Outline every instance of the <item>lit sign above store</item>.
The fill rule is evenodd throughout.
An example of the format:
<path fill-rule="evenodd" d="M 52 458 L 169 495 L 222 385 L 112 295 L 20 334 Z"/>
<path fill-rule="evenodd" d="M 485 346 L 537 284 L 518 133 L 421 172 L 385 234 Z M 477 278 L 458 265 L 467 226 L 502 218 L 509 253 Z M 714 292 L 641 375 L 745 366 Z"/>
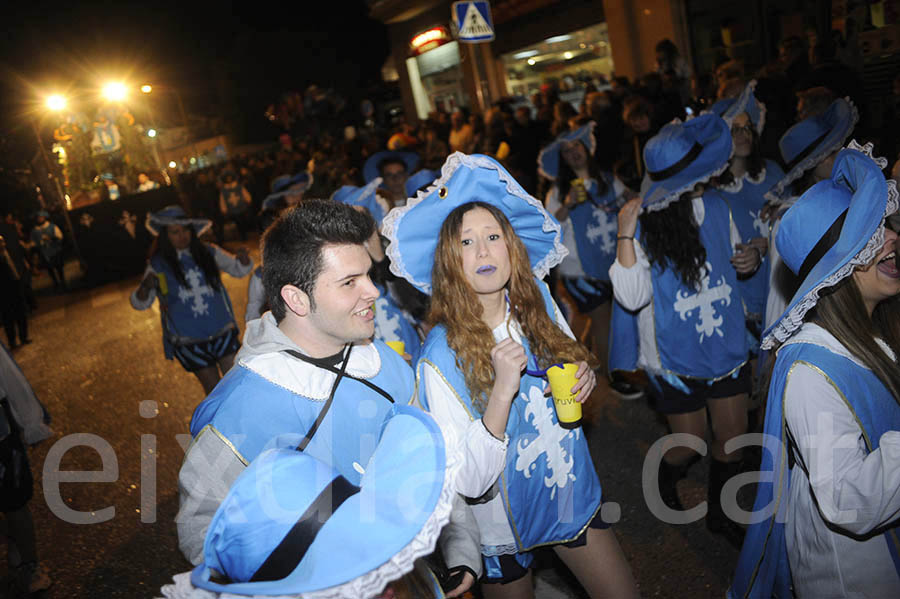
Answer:
<path fill-rule="evenodd" d="M 410 42 L 410 50 L 412 55 L 416 56 L 452 41 L 452 38 L 447 27 L 435 27 L 425 31 L 414 36 Z"/>

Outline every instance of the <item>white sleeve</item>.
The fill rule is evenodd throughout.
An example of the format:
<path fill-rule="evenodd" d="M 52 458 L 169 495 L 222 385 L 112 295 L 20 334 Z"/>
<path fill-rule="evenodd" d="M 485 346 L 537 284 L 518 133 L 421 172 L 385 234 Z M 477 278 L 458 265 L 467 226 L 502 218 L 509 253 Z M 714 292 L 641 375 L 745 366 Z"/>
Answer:
<path fill-rule="evenodd" d="M 137 293 L 138 289 L 135 289 L 130 296 L 130 301 L 133 308 L 137 310 L 146 310 L 151 306 L 156 297 L 156 288 L 154 287 L 150 289 L 146 299 L 142 301 L 138 298 Z M 156 272 L 150 264 L 148 264 L 141 278 L 141 282 L 149 274 L 156 274 Z"/>
<path fill-rule="evenodd" d="M 421 367 L 429 407 L 429 411 L 441 428 L 448 447 L 458 447 L 463 457 L 463 465 L 458 474 L 456 483 L 458 492 L 466 497 L 477 498 L 485 494 L 499 477 L 506 464 L 506 452 L 509 439 L 505 434 L 502 441 L 494 437 L 487 429 L 480 418 L 472 419 L 449 385 L 431 364 L 423 363 Z"/>
<path fill-rule="evenodd" d="M 652 282 L 649 262 L 638 241 L 633 239 L 636 260 L 635 264 L 628 268 L 622 266 L 617 257 L 609 270 L 610 279 L 612 283 L 615 299 L 627 309 L 634 311 L 638 310 L 649 304 L 652 299 Z"/>
<path fill-rule="evenodd" d="M 729 219 L 730 225 L 730 238 L 732 253 L 737 244 L 743 243 L 743 241 L 739 231 L 732 217 Z"/>
<path fill-rule="evenodd" d="M 560 329 L 570 338 L 575 340 L 575 336 L 555 300 L 551 300 L 553 305 L 555 322 Z"/>
<path fill-rule="evenodd" d="M 554 215 L 561 206 L 559 199 L 558 187 L 554 184 L 547 193 L 544 202 L 546 211 Z"/>
<path fill-rule="evenodd" d="M 242 264 L 235 256 L 218 246 L 210 243 L 208 247 L 213 251 L 216 264 L 219 269 L 236 278 L 241 278 L 247 275 L 253 270 L 254 266 L 253 259 L 249 260 L 247 265 Z"/>
<path fill-rule="evenodd" d="M 247 307 L 245 315 L 245 323 L 261 317 L 262 313 L 262 309 L 266 302 L 265 293 L 261 279 L 254 274 L 250 276 L 248 287 L 248 298 Z"/>
<path fill-rule="evenodd" d="M 878 449 L 867 454 L 862 432 L 856 420 L 831 382 L 818 371 L 803 364 L 795 364 L 785 387 L 785 418 L 807 470 L 811 488 L 822 517 L 830 524 L 858 536 L 900 519 L 900 431 L 888 431 L 881 436 Z"/>

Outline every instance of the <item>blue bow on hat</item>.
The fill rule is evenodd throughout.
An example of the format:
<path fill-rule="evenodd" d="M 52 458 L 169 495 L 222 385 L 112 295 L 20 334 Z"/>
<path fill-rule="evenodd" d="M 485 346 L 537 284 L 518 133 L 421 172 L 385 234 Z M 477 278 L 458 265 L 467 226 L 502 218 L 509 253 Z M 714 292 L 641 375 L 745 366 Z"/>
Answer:
<path fill-rule="evenodd" d="M 269 194 L 262 202 L 261 207 L 261 211 L 278 209 L 281 198 L 292 193 L 304 193 L 312 184 L 314 179 L 311 173 L 303 172 L 290 177 L 286 176 L 279 177 L 274 180 L 272 184 L 273 193 Z"/>
<path fill-rule="evenodd" d="M 331 466 L 305 453 L 290 449 L 274 449 L 261 453 L 237 478 L 210 523 L 204 545 L 203 561 L 191 574 L 191 584 L 210 591 L 249 595 L 295 595 L 327 591 L 328 597 L 370 597 L 382 591 L 385 584 L 414 569 L 413 561 L 432 552 L 442 527 L 448 520 L 455 492 L 453 481 L 459 461 L 446 455 L 442 434 L 432 417 L 418 408 L 396 405 L 384 423 L 379 443 L 366 466 L 359 487 L 352 485 Z M 231 582 L 212 582 L 217 575 L 224 576 Z"/>
<path fill-rule="evenodd" d="M 170 205 L 154 213 L 148 213 L 145 225 L 149 232 L 154 236 L 158 236 L 162 228 L 171 225 L 178 225 L 193 228 L 198 237 L 204 233 L 212 226 L 212 222 L 208 219 L 200 218 L 190 218 L 185 211 L 180 205 Z"/>
<path fill-rule="evenodd" d="M 413 173 L 418 165 L 420 160 L 418 155 L 413 152 L 391 151 L 381 151 L 374 154 L 365 161 L 363 168 L 363 174 L 364 180 L 368 183 L 381 175 L 379 167 L 382 162 L 389 159 L 398 159 L 406 164 L 407 173 Z"/>
<path fill-rule="evenodd" d="M 440 172 L 428 169 L 422 169 L 408 177 L 405 187 L 407 197 L 415 197 L 418 191 L 425 186 L 430 184 L 440 176 Z"/>
<path fill-rule="evenodd" d="M 676 120 L 662 127 L 658 134 L 648 141 L 643 152 L 646 172 L 641 188 L 642 204 L 645 210 L 653 211 L 665 208 L 699 183 L 704 183 L 723 172 L 727 167 L 733 151 L 732 139 L 729 125 L 720 117 L 711 113 L 705 113 L 683 123 Z"/>
<path fill-rule="evenodd" d="M 766 111 L 766 106 L 755 97 L 756 80 L 750 80 L 737 98 L 731 98 L 718 101 L 711 108 L 712 113 L 720 115 L 730 126 L 735 117 L 746 112 L 751 122 L 758 135 L 762 134 L 765 125 Z"/>
<path fill-rule="evenodd" d="M 864 147 L 852 142 L 837 155 L 830 179 L 812 185 L 782 217 L 775 241 L 784 263 L 803 281 L 779 319 L 763 333 L 762 349 L 770 349 L 778 342 L 783 342 L 802 326 L 805 314 L 815 306 L 823 289 L 834 285 L 851 274 L 856 267 L 870 263 L 883 246 L 885 217 L 898 209 L 898 192 L 894 180 L 886 181 L 881 169 L 887 165 L 887 160 L 872 158 L 872 143 Z"/>
<path fill-rule="evenodd" d="M 432 270 L 441 227 L 449 214 L 459 206 L 476 201 L 489 203 L 502 211 L 527 249 L 532 269 L 537 278 L 542 278 L 569 253 L 561 242 L 561 226 L 544 208 L 542 203 L 527 193 L 497 161 L 488 156 L 455 152 L 448 157 L 441 170 L 441 177 L 428 189 L 409 199 L 406 206 L 395 208 L 385 217 L 381 232 L 391 241 L 385 251 L 391 260 L 391 270 L 425 293 L 430 295 Z"/>
<path fill-rule="evenodd" d="M 560 164 L 562 147 L 566 144 L 576 141 L 582 142 L 587 149 L 589 155 L 593 156 L 596 149 L 596 142 L 594 134 L 595 122 L 591 121 L 574 131 L 565 132 L 560 135 L 551 143 L 542 149 L 537 159 L 539 174 L 551 180 L 555 180 L 558 176 Z"/>
<path fill-rule="evenodd" d="M 787 187 L 809 170 L 814 168 L 827 157 L 841 148 L 852 133 L 858 120 L 858 111 L 849 99 L 835 99 L 824 113 L 804 119 L 787 130 L 779 142 L 779 148 L 783 159 L 785 176 L 765 195 L 766 199 L 777 203 L 785 200 L 788 194 Z"/>
<path fill-rule="evenodd" d="M 376 191 L 382 182 L 382 178 L 379 177 L 362 187 L 347 185 L 342 186 L 331 195 L 330 199 L 344 203 L 352 206 L 356 205 L 365 207 L 380 227 L 382 221 L 387 212 L 376 196 Z"/>

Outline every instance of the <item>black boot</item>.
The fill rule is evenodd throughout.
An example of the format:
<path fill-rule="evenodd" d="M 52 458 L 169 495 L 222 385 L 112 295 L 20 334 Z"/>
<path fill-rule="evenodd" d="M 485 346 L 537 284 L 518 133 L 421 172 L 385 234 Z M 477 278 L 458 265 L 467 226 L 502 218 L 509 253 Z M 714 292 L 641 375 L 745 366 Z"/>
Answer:
<path fill-rule="evenodd" d="M 682 511 L 684 509 L 679 499 L 677 492 L 677 481 L 684 477 L 687 470 L 687 465 L 675 465 L 670 463 L 663 459 L 660 463 L 658 475 L 658 486 L 661 498 L 666 506 L 673 510 Z"/>
<path fill-rule="evenodd" d="M 721 506 L 721 491 L 726 482 L 732 477 L 741 472 L 742 468 L 742 462 L 721 462 L 711 458 L 710 463 L 708 490 L 708 512 L 706 518 L 707 529 L 713 533 L 722 535 L 732 546 L 739 550 L 742 546 L 745 534 L 745 530 L 739 525 L 727 517 Z"/>

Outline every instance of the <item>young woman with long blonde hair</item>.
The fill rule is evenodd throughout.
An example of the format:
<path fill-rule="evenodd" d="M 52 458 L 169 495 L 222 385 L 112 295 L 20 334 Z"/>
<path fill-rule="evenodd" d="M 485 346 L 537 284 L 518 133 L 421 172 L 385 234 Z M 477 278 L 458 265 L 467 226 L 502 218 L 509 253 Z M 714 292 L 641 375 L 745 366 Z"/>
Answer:
<path fill-rule="evenodd" d="M 420 403 L 446 428 L 463 437 L 485 427 L 507 450 L 506 466 L 492 489 L 481 497 L 467 497 L 479 529 L 484 568 L 482 588 L 486 597 L 534 597 L 530 570 L 535 547 L 551 546 L 591 596 L 637 597 L 630 570 L 612 531 L 600 518 L 601 488 L 582 429 L 561 426 L 542 374 L 546 368 L 562 361 L 579 365 L 572 391 L 580 403 L 586 400 L 596 384 L 594 357 L 576 341 L 541 279 L 565 254 L 558 223 L 493 158 L 455 153 L 448 159 L 436 184 L 387 216 L 384 226 L 393 271 L 432 296 L 429 322 L 434 325 L 425 343 L 417 370 Z"/>

